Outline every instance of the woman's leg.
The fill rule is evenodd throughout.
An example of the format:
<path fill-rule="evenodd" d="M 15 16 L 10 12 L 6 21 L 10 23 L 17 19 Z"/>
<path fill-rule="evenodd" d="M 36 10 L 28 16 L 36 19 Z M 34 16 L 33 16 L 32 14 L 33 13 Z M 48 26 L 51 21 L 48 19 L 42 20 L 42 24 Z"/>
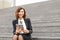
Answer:
<path fill-rule="evenodd" d="M 17 40 L 17 35 L 13 35 L 13 40 Z"/>
<path fill-rule="evenodd" d="M 23 36 L 21 35 L 19 35 L 19 40 L 23 40 Z"/>

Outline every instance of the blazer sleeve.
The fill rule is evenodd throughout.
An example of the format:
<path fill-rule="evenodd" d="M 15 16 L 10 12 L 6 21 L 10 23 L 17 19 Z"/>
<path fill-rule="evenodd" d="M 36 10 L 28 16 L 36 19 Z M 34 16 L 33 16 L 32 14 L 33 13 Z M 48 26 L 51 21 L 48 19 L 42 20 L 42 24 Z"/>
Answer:
<path fill-rule="evenodd" d="M 29 17 L 28 22 L 28 27 L 29 33 L 30 35 L 33 31 L 32 32 L 32 27 L 31 22 Z"/>
<path fill-rule="evenodd" d="M 12 21 L 13 29 L 13 34 L 14 34 L 16 29 L 15 24 L 15 20 Z"/>

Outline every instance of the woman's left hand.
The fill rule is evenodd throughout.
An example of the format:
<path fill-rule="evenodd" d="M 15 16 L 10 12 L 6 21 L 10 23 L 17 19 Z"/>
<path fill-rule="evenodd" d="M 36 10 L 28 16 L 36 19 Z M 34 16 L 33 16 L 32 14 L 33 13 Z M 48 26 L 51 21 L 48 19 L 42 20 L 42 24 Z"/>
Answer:
<path fill-rule="evenodd" d="M 23 30 L 24 33 L 29 33 L 29 30 L 25 29 L 27 30 Z"/>

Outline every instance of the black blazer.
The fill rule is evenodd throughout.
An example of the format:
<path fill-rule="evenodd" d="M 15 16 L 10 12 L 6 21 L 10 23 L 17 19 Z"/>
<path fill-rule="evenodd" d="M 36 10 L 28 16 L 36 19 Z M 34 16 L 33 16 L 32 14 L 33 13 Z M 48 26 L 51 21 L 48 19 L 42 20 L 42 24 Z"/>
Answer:
<path fill-rule="evenodd" d="M 29 31 L 29 33 L 27 34 L 24 33 L 24 35 L 26 35 L 31 36 L 32 30 L 31 22 L 29 18 L 25 18 L 24 20 L 26 25 L 26 27 Z M 18 24 L 18 19 L 14 20 L 13 19 L 12 25 L 13 23 L 13 35 L 15 33 L 16 29 L 16 24 Z"/>

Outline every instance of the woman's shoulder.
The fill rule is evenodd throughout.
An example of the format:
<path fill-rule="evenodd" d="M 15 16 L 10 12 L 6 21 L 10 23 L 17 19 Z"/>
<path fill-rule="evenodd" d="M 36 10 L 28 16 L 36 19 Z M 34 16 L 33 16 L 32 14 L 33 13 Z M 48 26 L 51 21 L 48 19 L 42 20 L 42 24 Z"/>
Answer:
<path fill-rule="evenodd" d="M 30 20 L 30 18 L 25 18 L 25 20 Z"/>
<path fill-rule="evenodd" d="M 14 19 L 14 20 L 11 21 L 13 22 L 18 21 L 16 20 L 18 19 Z"/>
<path fill-rule="evenodd" d="M 26 21 L 30 22 L 30 18 L 25 18 L 25 22 Z"/>

